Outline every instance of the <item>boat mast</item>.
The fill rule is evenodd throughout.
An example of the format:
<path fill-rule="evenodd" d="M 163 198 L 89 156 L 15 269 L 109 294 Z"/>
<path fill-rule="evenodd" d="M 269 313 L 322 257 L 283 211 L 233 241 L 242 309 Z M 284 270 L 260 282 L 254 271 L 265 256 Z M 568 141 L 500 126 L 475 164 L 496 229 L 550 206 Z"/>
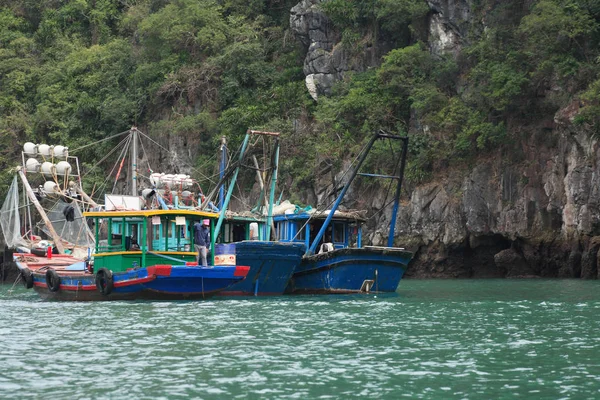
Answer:
<path fill-rule="evenodd" d="M 238 165 L 235 170 L 231 179 L 225 199 L 223 205 L 220 210 L 219 218 L 214 230 L 217 235 L 220 231 L 225 215 L 227 208 L 233 192 L 234 187 L 241 164 L 245 155 L 246 150 L 249 140 L 250 135 L 250 131 L 248 131 L 244 139 L 240 153 L 238 161 Z"/>
<path fill-rule="evenodd" d="M 221 139 L 221 158 L 219 174 L 220 182 L 222 182 L 224 176 L 226 164 L 226 153 L 227 151 L 226 138 L 224 135 Z M 224 195 L 224 184 L 221 184 L 219 190 L 219 210 L 223 209 Z"/>
<path fill-rule="evenodd" d="M 388 240 L 388 247 L 393 247 L 396 221 L 399 206 L 399 202 L 403 179 L 405 167 L 408 148 L 408 136 L 400 138 L 403 142 L 402 156 L 400 166 L 397 189 L 395 196 L 394 203 L 390 225 Z"/>
<path fill-rule="evenodd" d="M 275 152 L 273 160 L 273 167 L 271 183 L 269 199 L 268 213 L 267 218 L 266 235 L 266 239 L 270 240 L 271 227 L 274 225 L 273 220 L 273 209 L 274 199 L 277 177 L 278 170 L 279 148 L 279 137 L 277 136 L 275 140 Z"/>
<path fill-rule="evenodd" d="M 136 127 L 132 127 L 131 130 L 132 138 L 131 163 L 132 167 L 132 196 L 138 196 L 137 189 L 137 167 L 138 151 L 137 144 L 138 137 L 137 132 L 138 132 Z"/>
<path fill-rule="evenodd" d="M 262 197 L 266 208 L 268 209 L 269 200 L 265 191 L 265 187 L 262 175 L 261 174 L 261 170 L 257 159 L 255 155 L 253 155 L 252 158 L 256 172 L 257 179 L 259 183 L 260 188 Z M 271 218 L 270 225 L 271 229 L 275 232 L 275 228 L 272 220 Z M 260 201 L 262 200 L 259 200 L 259 205 L 258 203 L 257 208 L 260 206 Z M 269 238 L 268 234 L 266 237 Z M 272 211 L 271 214 L 272 216 Z"/>
<path fill-rule="evenodd" d="M 215 228 L 215 232 L 219 233 L 231 197 L 233 192 L 234 186 L 245 155 L 246 149 L 249 141 L 250 135 L 259 135 L 272 136 L 276 137 L 276 146 L 274 162 L 274 173 L 271 185 L 270 202 L 269 207 L 268 220 L 272 225 L 272 205 L 273 207 L 275 185 L 277 178 L 277 166 L 279 155 L 279 132 L 271 132 L 252 130 L 248 129 L 246 134 L 239 157 L 238 162 L 230 182 L 223 206 L 220 209 L 219 219 Z M 267 240 L 270 240 L 270 232 L 271 226 L 268 222 L 266 231 L 267 235 Z"/>

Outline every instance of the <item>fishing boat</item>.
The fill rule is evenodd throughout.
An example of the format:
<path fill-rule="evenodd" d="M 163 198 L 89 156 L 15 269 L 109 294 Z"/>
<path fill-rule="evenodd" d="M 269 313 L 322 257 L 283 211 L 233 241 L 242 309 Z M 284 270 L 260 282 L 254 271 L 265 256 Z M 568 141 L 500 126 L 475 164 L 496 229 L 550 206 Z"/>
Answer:
<path fill-rule="evenodd" d="M 235 260 L 240 264 L 249 266 L 250 270 L 246 279 L 233 285 L 218 294 L 228 296 L 239 295 L 270 296 L 283 294 L 296 267 L 300 262 L 306 250 L 304 243 L 283 242 L 272 239 L 274 193 L 276 188 L 279 148 L 279 133 L 254 130 L 248 130 L 243 141 L 236 166 L 226 172 L 222 163 L 221 178 L 213 193 L 209 194 L 209 198 L 222 187 L 224 181 L 229 177 L 229 185 L 226 194 L 222 191 L 219 203 L 220 213 L 215 229 L 218 234 L 217 255 L 226 259 Z M 267 199 L 261 171 L 256 157 L 252 157 L 263 196 L 259 196 L 266 212 L 262 213 L 248 211 L 242 212 L 227 211 L 239 171 L 245 158 L 249 158 L 247 152 L 250 137 L 257 137 L 270 138 L 274 141 L 270 167 L 270 184 L 269 195 Z"/>
<path fill-rule="evenodd" d="M 405 167 L 408 139 L 386 133 L 380 131 L 373 136 L 363 150 L 355 167 L 331 209 L 321 212 L 296 208 L 295 211 L 273 216 L 282 241 L 304 243 L 308 250 L 296 268 L 286 289 L 286 293 L 301 294 L 322 294 L 376 292 L 395 292 L 413 254 L 409 251 L 392 246 L 399 202 L 403 172 Z M 397 184 L 387 247 L 362 246 L 362 223 L 366 221 L 360 212 L 343 212 L 337 211 L 339 205 L 374 143 L 379 139 L 403 140 L 403 149 L 398 176 L 387 176 L 368 174 L 361 175 L 395 179 Z"/>
<path fill-rule="evenodd" d="M 14 257 L 26 288 L 32 288 L 44 298 L 66 300 L 191 299 L 207 298 L 245 278 L 249 267 L 234 265 L 221 265 L 197 266 L 195 251 L 190 251 L 193 245 L 191 225 L 201 219 L 212 221 L 212 228 L 219 214 L 192 209 L 175 209 L 160 199 L 161 208 L 148 208 L 150 195 L 141 196 L 137 195 L 136 144 L 132 153 L 132 196 L 105 195 L 105 205 L 99 206 L 81 190 L 79 174 L 73 174 L 66 147 L 25 143 L 23 154 L 23 165 L 17 168 L 15 177 L 3 206 L 0 221 L 7 245 L 16 250 Z M 26 199 L 26 218 L 21 221 L 17 180 L 18 175 L 21 179 Z M 187 176 L 168 176 L 169 186 L 178 185 L 180 189 L 192 184 Z M 40 201 L 46 198 L 59 199 L 51 210 L 44 209 Z M 50 240 L 43 240 L 32 232 L 40 226 Z M 33 189 L 26 174 L 33 178 L 46 180 Z M 81 213 L 80 207 L 84 202 L 95 210 Z M 29 204 L 35 205 L 36 216 L 29 209 Z M 130 131 L 134 137 L 140 132 L 133 127 Z M 211 254 L 214 254 L 214 239 L 211 243 Z M 90 230 L 88 225 L 95 227 L 95 234 Z M 75 252 L 87 248 L 87 253 Z"/>
<path fill-rule="evenodd" d="M 265 240 L 265 234 L 264 220 L 254 214 L 250 215 L 228 212 L 219 236 L 220 242 L 215 245 L 217 257 L 243 264 L 251 267 L 245 280 L 235 284 L 217 295 L 222 296 L 266 296 L 283 295 L 295 268 L 300 262 L 307 247 L 301 243 L 284 242 Z"/>
<path fill-rule="evenodd" d="M 33 259 L 32 255 L 17 255 L 16 261 L 21 269 L 21 276 L 26 286 L 34 289 L 43 299 L 86 301 L 147 299 L 164 300 L 206 299 L 245 279 L 250 267 L 237 265 L 219 266 L 199 266 L 196 260 L 197 253 L 189 251 L 192 241 L 189 229 L 198 218 L 210 219 L 212 227 L 218 214 L 214 213 L 180 210 L 140 210 L 116 211 L 91 211 L 83 214 L 92 221 L 95 228 L 95 250 L 93 260 L 68 264 L 68 256 L 51 256 L 49 260 Z M 101 226 L 107 226 L 104 239 Z M 210 245 L 214 255 L 214 240 Z"/>

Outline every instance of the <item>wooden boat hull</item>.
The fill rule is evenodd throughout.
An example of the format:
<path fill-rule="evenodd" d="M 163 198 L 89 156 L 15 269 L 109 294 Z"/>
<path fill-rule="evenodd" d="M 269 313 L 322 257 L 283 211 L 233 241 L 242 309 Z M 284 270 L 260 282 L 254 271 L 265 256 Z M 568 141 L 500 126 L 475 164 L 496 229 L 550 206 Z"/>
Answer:
<path fill-rule="evenodd" d="M 98 288 L 96 282 L 96 274 L 79 271 L 64 271 L 56 272 L 61 279 L 57 289 L 53 291 L 49 286 L 46 275 L 47 269 L 40 269 L 32 272 L 34 289 L 43 299 L 75 301 L 98 301 L 146 299 L 151 300 L 174 300 L 205 299 L 210 297 L 245 278 L 250 268 L 243 266 L 222 266 L 208 267 L 186 266 L 156 265 L 149 267 L 123 272 L 117 272 L 113 274 L 113 287 L 109 294 L 103 294 Z"/>
<path fill-rule="evenodd" d="M 357 249 L 346 248 L 304 257 L 302 261 L 295 271 L 285 293 L 302 294 L 337 294 L 371 292 L 395 292 L 412 256 L 411 252 L 394 248 L 372 247 L 366 247 Z"/>
<path fill-rule="evenodd" d="M 253 295 L 260 296 L 279 295 L 283 294 L 296 267 L 301 261 L 306 248 L 305 244 L 264 241 L 245 241 L 235 243 L 235 248 L 237 264 L 246 265 L 250 267 L 247 278 L 218 293 L 219 296 L 232 296 L 237 295 L 248 296 Z"/>

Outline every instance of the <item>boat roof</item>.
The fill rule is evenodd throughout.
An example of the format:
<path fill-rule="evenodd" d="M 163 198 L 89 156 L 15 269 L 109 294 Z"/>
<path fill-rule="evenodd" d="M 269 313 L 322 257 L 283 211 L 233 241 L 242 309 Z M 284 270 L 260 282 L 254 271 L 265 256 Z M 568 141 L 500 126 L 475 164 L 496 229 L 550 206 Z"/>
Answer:
<path fill-rule="evenodd" d="M 204 218 L 219 218 L 219 213 L 205 211 L 177 209 L 169 210 L 152 209 L 150 210 L 126 210 L 104 211 L 89 211 L 82 213 L 86 217 L 98 217 L 102 218 L 119 217 L 136 217 L 167 216 L 186 216 Z"/>
<path fill-rule="evenodd" d="M 273 217 L 275 221 L 296 220 L 316 219 L 321 220 L 326 219 L 329 214 L 328 210 L 326 211 L 319 211 L 307 213 L 307 212 L 287 214 L 280 214 Z M 346 211 L 336 211 L 334 215 L 333 220 L 337 220 L 356 221 L 364 222 L 367 220 L 366 215 L 366 210 L 350 210 Z"/>
<path fill-rule="evenodd" d="M 236 212 L 227 210 L 225 215 L 225 219 L 229 222 L 237 222 L 235 221 L 244 222 L 265 222 L 267 216 L 265 216 L 248 211 Z"/>

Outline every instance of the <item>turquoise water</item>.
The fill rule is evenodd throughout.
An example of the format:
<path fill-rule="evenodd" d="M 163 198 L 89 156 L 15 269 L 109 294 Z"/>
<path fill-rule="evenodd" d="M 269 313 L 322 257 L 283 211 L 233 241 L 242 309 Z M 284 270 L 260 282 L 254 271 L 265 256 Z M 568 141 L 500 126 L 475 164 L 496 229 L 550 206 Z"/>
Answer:
<path fill-rule="evenodd" d="M 600 398 L 600 282 L 572 280 L 404 280 L 396 295 L 324 296 L 220 299 L 202 302 L 152 302 L 64 303 L 39 301 L 34 292 L 19 287 L 10 292 L 10 286 L 0 286 L 0 395 L 1 399 L 46 398 L 227 399 L 231 398 L 270 399 L 422 398 L 427 399 L 563 398 L 584 399 Z"/>

